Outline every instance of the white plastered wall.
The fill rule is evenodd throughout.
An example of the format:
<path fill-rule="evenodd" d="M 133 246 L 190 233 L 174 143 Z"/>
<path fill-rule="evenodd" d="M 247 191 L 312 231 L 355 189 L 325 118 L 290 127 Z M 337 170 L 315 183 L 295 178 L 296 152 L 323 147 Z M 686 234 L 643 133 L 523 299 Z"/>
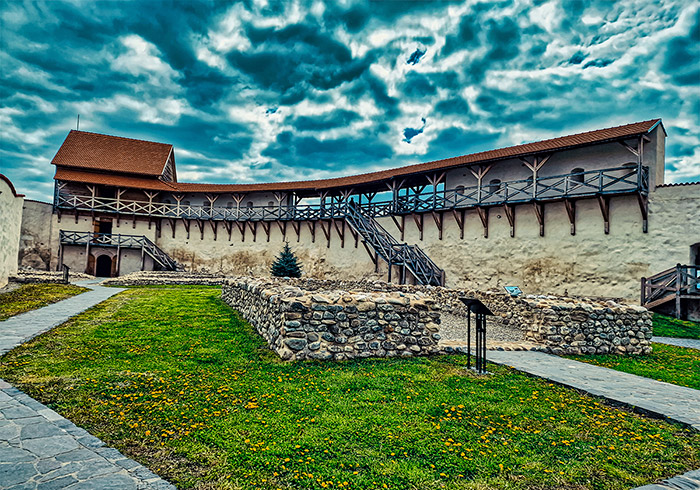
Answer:
<path fill-rule="evenodd" d="M 4 178 L 0 178 L 0 287 L 6 286 L 9 275 L 15 274 L 17 270 L 23 202 L 23 196 L 16 196 L 9 184 Z"/>

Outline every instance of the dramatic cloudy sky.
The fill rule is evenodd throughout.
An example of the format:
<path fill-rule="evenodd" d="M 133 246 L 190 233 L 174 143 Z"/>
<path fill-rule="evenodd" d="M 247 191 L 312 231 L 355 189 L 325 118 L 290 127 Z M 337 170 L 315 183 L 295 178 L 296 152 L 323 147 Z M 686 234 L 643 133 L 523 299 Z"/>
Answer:
<path fill-rule="evenodd" d="M 17 1 L 1 0 L 0 169 L 31 199 L 51 199 L 53 167 L 49 163 L 79 114 L 81 130 L 166 142 L 175 145 L 179 180 L 223 183 L 321 178 L 398 166 L 659 117 L 667 128 L 667 180 L 680 182 L 700 179 L 700 18 L 698 1 L 644 0 L 599 1 L 534 0 L 492 2 L 386 1 L 293 2 L 251 1 L 238 3 L 198 1 Z"/>

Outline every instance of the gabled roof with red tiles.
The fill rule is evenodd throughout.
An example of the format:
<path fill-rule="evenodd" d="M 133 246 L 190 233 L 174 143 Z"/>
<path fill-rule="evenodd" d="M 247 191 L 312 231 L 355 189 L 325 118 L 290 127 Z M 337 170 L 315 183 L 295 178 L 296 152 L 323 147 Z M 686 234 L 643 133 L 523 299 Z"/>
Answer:
<path fill-rule="evenodd" d="M 514 158 L 531 156 L 638 137 L 649 132 L 661 124 L 661 118 L 540 141 L 403 167 L 351 176 L 318 180 L 248 184 L 163 183 L 154 179 L 136 178 L 128 180 L 124 177 L 116 175 L 89 173 L 83 170 L 110 170 L 97 167 L 81 167 L 81 172 L 68 173 L 65 169 L 58 167 L 55 179 L 61 180 L 140 188 L 152 190 L 173 188 L 180 192 L 232 193 L 291 191 L 309 192 L 354 187 L 369 187 L 386 188 L 383 183 L 396 178 L 411 178 L 425 173 L 448 170 L 457 167 L 481 164 Z M 99 135 L 108 138 L 114 137 Z M 141 142 L 151 144 L 158 143 Z"/>
<path fill-rule="evenodd" d="M 71 130 L 51 162 L 58 167 L 65 167 L 106 172 L 113 172 L 151 176 L 160 176 L 173 150 L 173 145 L 81 131 Z"/>

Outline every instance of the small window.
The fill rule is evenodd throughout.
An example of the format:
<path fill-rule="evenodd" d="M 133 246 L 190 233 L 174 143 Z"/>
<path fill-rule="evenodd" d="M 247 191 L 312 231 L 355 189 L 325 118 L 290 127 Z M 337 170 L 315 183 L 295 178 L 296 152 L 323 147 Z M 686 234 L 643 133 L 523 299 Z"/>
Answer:
<path fill-rule="evenodd" d="M 501 187 L 501 180 L 499 179 L 492 179 L 489 184 L 489 189 L 491 193 L 496 193 L 500 191 Z"/>
<path fill-rule="evenodd" d="M 629 162 L 624 164 L 621 166 L 629 168 L 633 168 L 638 166 L 638 163 L 634 162 Z"/>
<path fill-rule="evenodd" d="M 252 201 L 248 201 L 247 204 L 247 208 L 253 208 L 253 204 L 254 205 Z"/>
<path fill-rule="evenodd" d="M 584 174 L 585 170 L 582 168 L 573 168 L 571 172 L 571 181 L 577 183 L 583 183 L 584 181 Z"/>
<path fill-rule="evenodd" d="M 274 202 L 272 201 L 268 201 L 268 208 L 274 208 Z"/>
<path fill-rule="evenodd" d="M 185 200 L 183 204 L 186 206 L 191 206 L 191 202 L 189 200 Z"/>
<path fill-rule="evenodd" d="M 233 207 L 233 203 L 232 201 L 228 201 L 226 205 L 226 206 L 228 209 L 232 209 Z"/>
<path fill-rule="evenodd" d="M 460 185 L 456 187 L 455 190 L 457 194 L 463 195 L 465 191 L 465 187 L 462 185 Z"/>

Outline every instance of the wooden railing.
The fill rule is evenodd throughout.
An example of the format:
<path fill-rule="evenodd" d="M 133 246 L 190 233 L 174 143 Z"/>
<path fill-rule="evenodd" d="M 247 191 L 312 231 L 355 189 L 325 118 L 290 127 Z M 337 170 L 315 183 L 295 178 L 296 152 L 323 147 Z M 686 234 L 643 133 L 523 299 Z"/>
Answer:
<path fill-rule="evenodd" d="M 61 245 L 82 245 L 116 247 L 140 249 L 162 267 L 166 270 L 177 270 L 177 262 L 145 236 L 137 235 L 112 234 L 70 231 L 60 230 L 60 241 Z"/>
<path fill-rule="evenodd" d="M 539 178 L 535 181 L 528 179 L 434 191 L 428 191 L 397 197 L 393 200 L 358 204 L 364 215 L 376 218 L 396 215 L 531 202 L 542 202 L 607 195 L 639 193 L 646 195 L 648 191 L 648 168 L 643 167 L 640 173 L 636 167 L 618 167 L 607 169 Z M 279 205 L 240 207 L 224 207 L 212 205 L 197 206 L 175 203 L 130 200 L 70 194 L 60 190 L 56 195 L 55 204 L 58 209 L 80 210 L 128 215 L 168 218 L 233 221 L 298 221 L 345 218 L 349 201 L 303 205 Z"/>
<path fill-rule="evenodd" d="M 700 266 L 686 265 L 677 264 L 676 267 L 669 269 L 647 278 L 642 278 L 641 283 L 641 305 L 650 309 L 675 299 L 675 311 L 677 319 L 681 317 L 681 299 L 700 299 Z"/>

